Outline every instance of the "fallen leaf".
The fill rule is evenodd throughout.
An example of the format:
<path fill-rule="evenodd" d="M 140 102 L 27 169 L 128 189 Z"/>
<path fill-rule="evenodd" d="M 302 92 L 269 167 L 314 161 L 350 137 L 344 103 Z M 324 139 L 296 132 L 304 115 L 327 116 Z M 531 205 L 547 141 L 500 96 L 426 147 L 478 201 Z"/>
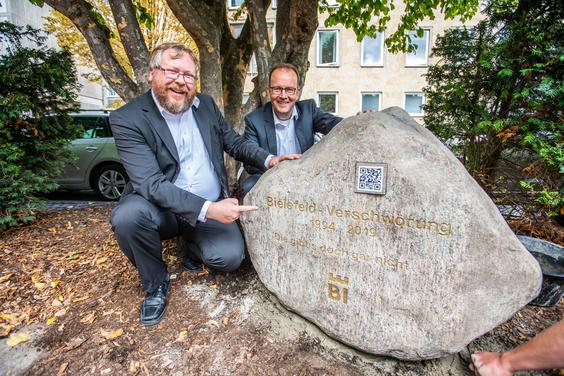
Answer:
<path fill-rule="evenodd" d="M 59 310 L 55 313 L 55 317 L 60 317 L 65 315 L 67 310 L 65 309 L 67 308 L 64 308 Z"/>
<path fill-rule="evenodd" d="M 64 362 L 66 363 L 61 364 L 57 373 L 57 376 L 61 376 L 65 373 L 66 369 L 68 366 L 68 362 Z"/>
<path fill-rule="evenodd" d="M 5 275 L 1 277 L 0 278 L 0 283 L 8 281 L 14 274 L 15 273 L 10 273 Z"/>
<path fill-rule="evenodd" d="M 60 302 L 57 298 L 55 299 L 53 299 L 52 303 L 51 301 L 51 306 L 56 307 L 62 306 L 61 300 Z"/>
<path fill-rule="evenodd" d="M 53 288 L 57 288 L 60 282 L 60 281 L 58 278 L 56 279 L 55 280 L 51 282 L 50 287 Z"/>
<path fill-rule="evenodd" d="M 30 337 L 29 333 L 25 332 L 19 332 L 13 334 L 7 339 L 6 344 L 11 347 L 27 341 L 31 338 Z"/>
<path fill-rule="evenodd" d="M 187 338 L 187 334 L 188 334 L 187 330 L 181 330 L 179 334 L 175 341 L 176 342 L 182 342 Z"/>
<path fill-rule="evenodd" d="M 91 312 L 91 313 L 84 316 L 80 321 L 81 323 L 86 324 L 92 324 L 94 321 L 96 317 L 96 316 L 94 312 Z"/>
<path fill-rule="evenodd" d="M 217 287 L 217 285 L 216 284 L 212 284 L 208 286 L 211 288 L 214 289 L 218 288 Z"/>
<path fill-rule="evenodd" d="M 12 322 L 16 319 L 14 315 L 12 314 L 8 314 L 0 313 L 0 319 L 1 319 L 5 321 Z"/>
<path fill-rule="evenodd" d="M 89 296 L 82 296 L 84 297 L 79 297 L 72 299 L 73 304 L 74 303 L 78 302 L 83 301 L 89 298 Z"/>
<path fill-rule="evenodd" d="M 140 362 L 138 361 L 133 361 L 133 359 L 130 363 L 129 369 L 130 373 L 135 374 L 136 374 L 138 370 L 140 367 Z"/>
<path fill-rule="evenodd" d="M 4 324 L 0 323 L 0 338 L 3 338 L 9 335 L 9 334 L 13 329 L 14 327 L 11 325 Z"/>
<path fill-rule="evenodd" d="M 64 299 L 62 294 L 58 294 L 57 299 L 59 302 L 63 302 Z"/>
<path fill-rule="evenodd" d="M 86 340 L 86 338 L 76 337 L 66 344 L 65 348 L 67 351 L 72 350 L 82 345 Z"/>
<path fill-rule="evenodd" d="M 101 335 L 107 340 L 109 340 L 117 338 L 123 335 L 123 329 L 119 328 L 121 329 L 119 329 L 112 331 L 101 330 Z"/>
<path fill-rule="evenodd" d="M 225 315 L 227 316 L 224 316 L 223 320 L 223 324 L 226 325 L 228 325 L 229 321 L 229 315 Z"/>
<path fill-rule="evenodd" d="M 96 259 L 96 264 L 99 265 L 107 261 L 108 257 L 101 257 Z"/>
<path fill-rule="evenodd" d="M 51 317 L 48 319 L 47 319 L 46 323 L 47 325 L 51 325 L 55 323 L 57 319 L 57 317 L 53 317 L 55 316 Z"/>
<path fill-rule="evenodd" d="M 73 260 L 77 259 L 81 256 L 76 252 L 73 251 L 69 252 L 68 251 L 67 257 L 68 259 Z"/>

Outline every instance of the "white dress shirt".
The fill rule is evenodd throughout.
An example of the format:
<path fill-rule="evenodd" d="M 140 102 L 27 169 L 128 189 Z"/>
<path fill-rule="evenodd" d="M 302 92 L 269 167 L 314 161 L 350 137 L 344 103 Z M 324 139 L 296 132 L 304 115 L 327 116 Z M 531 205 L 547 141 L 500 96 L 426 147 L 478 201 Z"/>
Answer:
<path fill-rule="evenodd" d="M 193 102 L 189 109 L 182 113 L 178 114 L 173 114 L 163 108 L 151 90 L 154 100 L 170 131 L 174 141 L 178 154 L 180 162 L 180 171 L 176 179 L 173 184 L 178 187 L 206 199 L 207 200 L 203 206 L 198 217 L 199 221 L 205 222 L 205 215 L 210 204 L 218 199 L 220 195 L 221 187 L 220 182 L 207 151 L 202 137 L 194 116 L 193 108 L 198 108 L 200 101 L 196 96 Z"/>
<path fill-rule="evenodd" d="M 298 119 L 298 113 L 294 105 L 292 116 L 287 120 L 282 120 L 278 119 L 273 109 L 273 118 L 275 126 L 276 137 L 277 143 L 277 155 L 297 153 L 302 153 L 296 136 L 295 129 L 295 120 Z"/>

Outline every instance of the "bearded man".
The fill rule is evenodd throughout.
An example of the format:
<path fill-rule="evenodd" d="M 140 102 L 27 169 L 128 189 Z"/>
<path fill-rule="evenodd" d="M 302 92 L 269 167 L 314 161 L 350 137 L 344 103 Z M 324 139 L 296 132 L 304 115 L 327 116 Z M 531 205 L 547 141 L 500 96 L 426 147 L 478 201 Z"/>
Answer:
<path fill-rule="evenodd" d="M 146 294 L 141 306 L 140 320 L 143 325 L 154 325 L 161 321 L 166 308 L 170 279 L 162 254 L 162 240 L 181 235 L 187 242 L 188 253 L 182 264 L 189 270 L 200 270 L 203 263 L 214 269 L 228 272 L 237 269 L 244 258 L 244 243 L 236 222 L 242 212 L 258 209 L 254 206 L 240 206 L 236 199 L 229 198 L 227 175 L 223 155 L 224 151 L 236 159 L 252 165 L 264 171 L 285 159 L 297 159 L 299 155 L 274 156 L 241 137 L 229 127 L 212 98 L 195 91 L 199 70 L 197 57 L 191 50 L 183 45 L 167 43 L 157 47 L 151 54 L 148 74 L 151 90 L 135 99 L 111 114 L 110 122 L 120 158 L 130 179 L 116 208 L 112 211 L 110 220 L 120 248 L 138 271 Z"/>

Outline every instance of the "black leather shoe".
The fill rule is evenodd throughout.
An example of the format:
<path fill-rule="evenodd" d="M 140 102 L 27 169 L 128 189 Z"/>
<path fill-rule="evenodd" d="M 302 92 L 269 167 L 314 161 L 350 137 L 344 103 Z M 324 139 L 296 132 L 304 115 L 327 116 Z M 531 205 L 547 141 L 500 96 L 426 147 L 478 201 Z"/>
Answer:
<path fill-rule="evenodd" d="M 141 305 L 140 321 L 142 325 L 147 326 L 158 324 L 162 319 L 165 312 L 167 301 L 167 295 L 170 285 L 170 281 L 166 280 L 154 291 L 151 293 L 147 293 Z"/>
<path fill-rule="evenodd" d="M 186 257 L 183 258 L 182 263 L 183 267 L 187 270 L 191 272 L 201 272 L 204 270 L 203 265 L 203 263 L 198 261 L 193 260 L 186 256 Z"/>

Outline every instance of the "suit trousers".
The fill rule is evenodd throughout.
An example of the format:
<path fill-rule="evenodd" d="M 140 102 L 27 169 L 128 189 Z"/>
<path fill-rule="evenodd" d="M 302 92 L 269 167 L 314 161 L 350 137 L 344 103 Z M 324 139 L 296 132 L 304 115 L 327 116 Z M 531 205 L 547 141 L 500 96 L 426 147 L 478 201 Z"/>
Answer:
<path fill-rule="evenodd" d="M 238 268 L 244 259 L 244 242 L 240 231 L 236 223 L 225 224 L 212 220 L 197 223 L 195 227 L 191 226 L 184 221 L 180 221 L 171 211 L 160 208 L 139 195 L 131 194 L 123 197 L 112 211 L 110 218 L 110 222 L 120 248 L 127 258 L 138 270 L 144 290 L 148 292 L 154 291 L 168 276 L 167 268 L 162 256 L 162 241 L 180 235 L 191 245 L 187 247 L 192 253 L 189 257 L 200 261 L 212 268 L 222 271 L 229 272 Z"/>

